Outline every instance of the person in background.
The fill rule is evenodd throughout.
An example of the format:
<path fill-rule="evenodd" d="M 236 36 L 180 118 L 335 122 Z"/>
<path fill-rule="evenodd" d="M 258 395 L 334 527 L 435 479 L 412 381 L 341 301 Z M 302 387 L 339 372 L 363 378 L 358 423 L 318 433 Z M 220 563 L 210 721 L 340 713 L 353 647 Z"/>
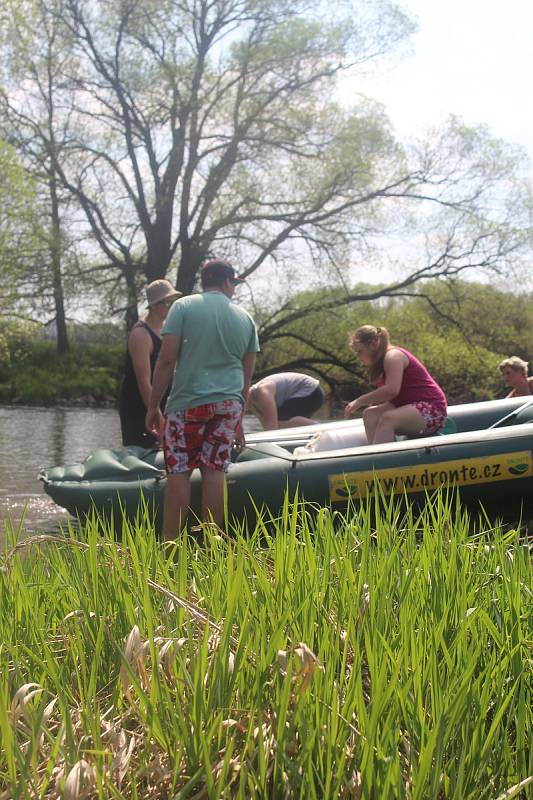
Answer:
<path fill-rule="evenodd" d="M 282 372 L 266 377 L 251 386 L 249 395 L 248 410 L 258 417 L 264 429 L 274 429 L 313 424 L 315 420 L 311 419 L 311 415 L 318 411 L 324 402 L 325 396 L 318 380 L 307 375 L 295 372 Z"/>
<path fill-rule="evenodd" d="M 124 374 L 119 397 L 119 411 L 123 446 L 136 445 L 152 449 L 158 444 L 157 439 L 145 430 L 145 418 L 150 397 L 152 376 L 161 345 L 161 329 L 170 307 L 175 299 L 181 296 L 166 279 L 152 281 L 146 288 L 146 296 L 148 311 L 132 328 L 128 338 Z"/>
<path fill-rule="evenodd" d="M 259 350 L 257 332 L 252 316 L 231 302 L 236 286 L 244 281 L 227 261 L 212 259 L 203 263 L 200 273 L 202 293 L 181 298 L 173 305 L 162 330 L 163 343 L 153 376 L 152 390 L 146 417 L 146 428 L 162 438 L 167 476 L 164 505 L 163 536 L 166 540 L 174 539 L 186 522 L 191 493 L 190 478 L 192 470 L 198 466 L 202 476 L 202 519 L 221 525 L 223 521 L 225 472 L 230 462 L 232 444 L 236 438 L 242 440 L 242 422 L 243 409 L 248 396 L 256 355 Z M 161 399 L 172 379 L 172 386 L 163 417 L 160 408 Z"/>
<path fill-rule="evenodd" d="M 358 397 L 346 406 L 345 416 L 350 417 L 361 410 L 368 442 L 374 444 L 394 441 L 396 433 L 414 436 L 435 433 L 445 426 L 447 411 L 447 401 L 442 389 L 429 373 L 425 366 L 408 351 L 391 343 L 387 328 L 362 325 L 351 335 L 351 346 L 361 362 L 369 368 L 369 378 L 375 389 Z"/>
<path fill-rule="evenodd" d="M 506 396 L 508 398 L 523 396 L 527 396 L 533 394 L 533 377 L 528 377 L 528 362 L 516 356 L 512 356 L 502 361 L 498 366 L 506 385 L 512 389 Z"/>

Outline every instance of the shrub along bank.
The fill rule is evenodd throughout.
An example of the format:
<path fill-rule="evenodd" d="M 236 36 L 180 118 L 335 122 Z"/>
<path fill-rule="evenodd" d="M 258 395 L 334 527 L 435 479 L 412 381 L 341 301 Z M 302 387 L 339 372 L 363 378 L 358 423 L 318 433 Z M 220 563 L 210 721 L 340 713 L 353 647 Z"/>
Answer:
<path fill-rule="evenodd" d="M 35 338 L 26 330 L 5 330 L 0 333 L 0 404 L 51 405 L 70 404 L 77 405 L 102 406 L 115 405 L 123 369 L 124 345 L 121 341 L 112 341 L 106 344 L 78 343 L 73 344 L 69 353 L 61 357 L 57 354 L 54 342 Z"/>
<path fill-rule="evenodd" d="M 314 312 L 294 321 L 284 331 L 262 341 L 256 372 L 258 378 L 273 371 L 299 370 L 320 376 L 326 390 L 333 390 L 329 413 L 340 413 L 342 402 L 368 390 L 366 371 L 349 348 L 349 334 L 360 324 L 369 323 L 388 327 L 393 341 L 406 347 L 421 358 L 446 391 L 450 404 L 503 397 L 506 393 L 497 365 L 505 356 L 516 355 L 533 362 L 533 307 L 529 295 L 516 296 L 485 285 L 457 283 L 452 290 L 434 281 L 422 287 L 423 295 L 407 298 L 391 298 L 377 302 L 361 301 L 348 306 L 339 305 L 335 310 L 321 310 L 320 300 L 334 300 L 336 290 L 324 288 L 320 293 L 307 292 L 293 299 L 293 308 L 315 306 Z M 115 404 L 122 373 L 125 344 L 125 332 L 116 325 L 101 323 L 90 325 L 73 324 L 68 328 L 72 349 L 67 356 L 57 357 L 54 341 L 44 339 L 42 326 L 5 322 L 0 328 L 0 403 L 106 405 Z M 256 316 L 259 327 L 268 328 L 268 312 Z M 366 290 L 361 286 L 362 297 Z"/>

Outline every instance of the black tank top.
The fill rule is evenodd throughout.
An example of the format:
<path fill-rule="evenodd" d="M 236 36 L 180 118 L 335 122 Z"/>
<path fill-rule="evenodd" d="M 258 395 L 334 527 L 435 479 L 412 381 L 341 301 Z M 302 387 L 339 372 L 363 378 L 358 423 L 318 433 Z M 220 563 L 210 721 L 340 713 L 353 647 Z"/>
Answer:
<path fill-rule="evenodd" d="M 138 385 L 131 356 L 127 349 L 124 367 L 124 376 L 121 387 L 119 399 L 119 409 L 121 424 L 123 445 L 137 445 L 145 447 L 153 447 L 156 443 L 156 439 L 145 430 L 145 423 L 146 409 Z M 133 327 L 143 327 L 151 337 L 153 348 L 150 358 L 150 378 L 152 378 L 157 358 L 161 348 L 162 340 L 144 321 L 140 321 Z M 163 410 L 167 397 L 166 393 L 161 402 L 161 409 Z"/>

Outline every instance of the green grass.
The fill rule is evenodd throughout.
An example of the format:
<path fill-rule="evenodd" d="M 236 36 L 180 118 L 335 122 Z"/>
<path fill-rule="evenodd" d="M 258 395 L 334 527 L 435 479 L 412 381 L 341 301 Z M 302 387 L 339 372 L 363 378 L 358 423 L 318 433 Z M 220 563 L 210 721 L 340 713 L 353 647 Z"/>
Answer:
<path fill-rule="evenodd" d="M 147 521 L 125 530 L 121 546 L 92 522 L 64 536 L 32 537 L 4 556 L 0 577 L 0 798 L 9 798 L 377 798 L 453 798 L 457 800 L 528 797 L 533 786 L 532 706 L 532 553 L 516 532 L 477 523 L 439 496 L 421 511 L 399 512 L 392 503 L 377 519 L 365 508 L 341 518 L 324 509 L 310 516 L 304 506 L 287 507 L 282 519 L 227 538 L 206 527 L 202 546 L 186 536 L 170 550 L 157 542 Z"/>

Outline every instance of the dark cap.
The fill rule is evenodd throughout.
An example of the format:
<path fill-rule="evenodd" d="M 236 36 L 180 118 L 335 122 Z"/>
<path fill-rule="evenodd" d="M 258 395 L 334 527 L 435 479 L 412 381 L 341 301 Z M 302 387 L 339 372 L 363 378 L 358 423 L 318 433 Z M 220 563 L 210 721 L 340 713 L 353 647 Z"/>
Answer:
<path fill-rule="evenodd" d="M 237 276 L 234 269 L 229 262 L 219 259 L 208 259 L 202 265 L 200 271 L 202 285 L 222 284 L 228 278 L 232 283 L 237 284 L 245 282 L 244 278 Z"/>

